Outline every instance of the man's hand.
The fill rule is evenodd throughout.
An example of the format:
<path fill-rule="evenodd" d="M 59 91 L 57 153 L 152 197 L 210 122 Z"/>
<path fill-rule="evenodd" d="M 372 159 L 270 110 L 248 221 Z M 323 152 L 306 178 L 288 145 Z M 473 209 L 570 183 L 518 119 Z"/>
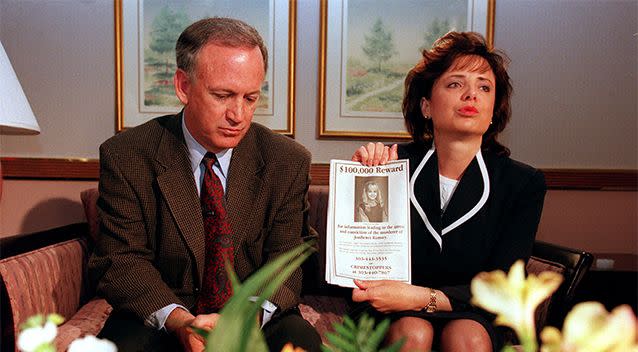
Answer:
<path fill-rule="evenodd" d="M 205 341 L 203 337 L 195 332 L 191 327 L 199 328 L 208 331 L 212 330 L 216 325 L 220 315 L 215 313 L 209 314 L 203 314 L 195 316 L 188 312 L 180 308 L 175 308 L 170 314 L 165 324 L 166 329 L 177 337 L 186 352 L 202 352 L 205 348 Z"/>
<path fill-rule="evenodd" d="M 412 285 L 398 281 L 386 280 L 371 281 L 353 280 L 358 287 L 353 289 L 352 296 L 353 301 L 358 302 L 368 301 L 379 312 L 386 313 L 409 310 L 419 311 L 427 305 L 429 292 L 427 288 Z"/>
<path fill-rule="evenodd" d="M 390 148 L 382 143 L 378 142 L 376 143 L 369 143 L 366 145 L 358 148 L 353 155 L 351 161 L 360 162 L 364 165 L 369 166 L 384 165 L 389 161 L 398 159 L 397 148 L 397 144 L 393 144 Z"/>

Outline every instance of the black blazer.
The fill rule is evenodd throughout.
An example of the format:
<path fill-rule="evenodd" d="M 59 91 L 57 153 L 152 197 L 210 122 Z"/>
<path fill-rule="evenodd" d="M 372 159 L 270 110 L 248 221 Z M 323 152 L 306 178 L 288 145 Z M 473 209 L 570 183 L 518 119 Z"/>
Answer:
<path fill-rule="evenodd" d="M 441 237 L 442 247 L 427 228 L 422 218 L 411 202 L 411 217 L 413 284 L 439 289 L 449 297 L 454 311 L 471 309 L 469 302 L 471 297 L 469 286 L 472 278 L 480 272 L 500 269 L 506 272 L 517 259 L 527 260 L 530 256 L 542 210 L 546 188 L 544 177 L 540 171 L 504 156 L 500 156 L 484 151 L 483 156 L 489 177 L 490 189 L 488 199 L 476 214 L 460 225 Z M 417 176 L 414 187 L 414 196 L 426 214 L 433 228 L 440 234 L 442 229 L 453 223 L 477 204 L 484 191 L 484 183 L 476 156 L 466 169 L 449 202 L 445 212 L 441 214 L 437 155 L 435 151 Z M 399 159 L 409 158 L 411 178 L 430 147 L 420 144 L 411 143 L 398 146 Z"/>

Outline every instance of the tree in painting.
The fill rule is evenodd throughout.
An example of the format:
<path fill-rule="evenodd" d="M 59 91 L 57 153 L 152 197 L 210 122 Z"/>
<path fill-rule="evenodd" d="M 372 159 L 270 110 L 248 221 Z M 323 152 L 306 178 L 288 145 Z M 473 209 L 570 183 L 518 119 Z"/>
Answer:
<path fill-rule="evenodd" d="M 362 48 L 363 52 L 368 56 L 369 60 L 375 64 L 377 72 L 381 72 L 381 65 L 391 59 L 396 53 L 391 31 L 387 30 L 382 21 L 381 18 L 377 18 L 371 29 L 370 34 L 365 36 L 365 42 Z"/>
<path fill-rule="evenodd" d="M 161 105 L 165 106 L 178 105 L 172 90 L 172 76 L 175 69 L 174 52 L 175 44 L 179 35 L 191 21 L 187 14 L 182 10 L 178 11 L 174 11 L 164 6 L 153 20 L 151 29 L 148 54 L 145 59 L 145 73 L 150 73 L 151 79 L 146 80 L 145 101 L 145 105 Z"/>
<path fill-rule="evenodd" d="M 421 48 L 421 50 L 426 49 L 430 49 L 433 43 L 440 37 L 452 30 L 449 20 L 447 18 L 441 22 L 438 18 L 435 18 L 430 25 L 428 29 L 424 34 L 424 44 Z"/>

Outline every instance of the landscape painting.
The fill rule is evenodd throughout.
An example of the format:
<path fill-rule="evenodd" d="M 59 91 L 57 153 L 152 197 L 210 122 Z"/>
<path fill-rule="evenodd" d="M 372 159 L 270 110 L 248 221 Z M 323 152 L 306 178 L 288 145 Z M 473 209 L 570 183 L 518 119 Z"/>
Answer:
<path fill-rule="evenodd" d="M 148 112 L 159 112 L 180 109 L 182 105 L 175 96 L 172 79 L 176 69 L 175 56 L 175 44 L 181 32 L 190 24 L 202 18 L 214 16 L 232 17 L 240 19 L 254 26 L 266 40 L 271 39 L 270 32 L 269 16 L 262 16 L 269 13 L 269 2 L 250 0 L 204 1 L 145 0 L 141 3 L 143 17 L 141 33 L 143 37 L 142 47 L 140 79 L 143 83 L 140 94 L 143 96 L 141 110 Z M 270 105 L 268 88 L 271 78 L 267 76 L 263 85 L 258 108 L 261 113 L 267 112 Z M 267 47 L 272 47 L 272 43 L 266 42 Z"/>
<path fill-rule="evenodd" d="M 295 22 L 296 10 L 294 1 L 262 0 L 144 0 L 130 1 L 116 0 L 117 79 L 117 98 L 118 108 L 117 127 L 118 131 L 141 124 L 159 115 L 179 112 L 183 106 L 174 94 L 173 75 L 177 68 L 175 60 L 175 44 L 180 34 L 188 25 L 203 18 L 216 16 L 237 18 L 253 26 L 260 34 L 269 50 L 269 67 L 262 86 L 259 104 L 255 113 L 255 120 L 280 133 L 292 135 L 294 113 L 289 109 L 290 101 L 294 101 L 294 84 L 294 66 L 287 60 L 294 55 L 294 43 L 289 39 L 294 37 L 294 26 L 288 25 Z"/>
<path fill-rule="evenodd" d="M 404 138 L 409 137 L 403 128 L 401 109 L 405 76 L 410 69 L 420 59 L 422 50 L 431 47 L 435 40 L 449 31 L 460 31 L 475 30 L 485 34 L 487 27 L 477 25 L 488 23 L 486 1 L 469 0 L 396 0 L 390 1 L 345 0 L 341 1 L 328 1 L 322 13 L 322 29 L 327 36 L 322 48 L 326 64 L 323 68 L 322 77 L 320 136 L 334 136 L 357 137 L 369 136 L 393 138 Z M 475 13 L 483 13 L 480 20 Z"/>

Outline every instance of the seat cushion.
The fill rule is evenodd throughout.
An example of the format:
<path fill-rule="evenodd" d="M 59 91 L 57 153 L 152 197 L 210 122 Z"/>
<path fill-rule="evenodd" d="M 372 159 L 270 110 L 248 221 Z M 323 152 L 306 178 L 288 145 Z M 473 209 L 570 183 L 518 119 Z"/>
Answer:
<path fill-rule="evenodd" d="M 299 306 L 300 311 L 303 317 L 314 326 L 319 333 L 324 343 L 326 343 L 325 333 L 334 331 L 333 324 L 338 324 L 342 322 L 343 315 L 347 313 L 348 306 L 346 300 L 342 298 L 330 296 L 322 296 L 308 295 L 303 297 Z"/>

